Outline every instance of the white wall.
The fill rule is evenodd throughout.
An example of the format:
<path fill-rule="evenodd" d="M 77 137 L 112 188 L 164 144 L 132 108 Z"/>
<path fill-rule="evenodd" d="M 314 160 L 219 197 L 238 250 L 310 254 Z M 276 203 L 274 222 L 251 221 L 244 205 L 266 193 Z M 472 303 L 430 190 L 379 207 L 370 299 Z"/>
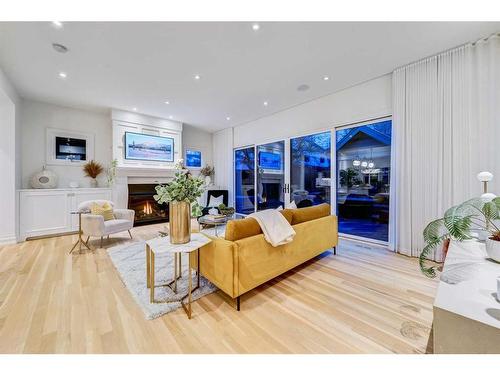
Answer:
<path fill-rule="evenodd" d="M 233 202 L 233 132 L 233 128 L 229 128 L 220 131 L 213 134 L 213 156 L 215 172 L 215 185 L 222 189 L 229 189 L 229 202 Z"/>
<path fill-rule="evenodd" d="M 187 124 L 184 124 L 183 127 L 182 140 L 183 138 L 183 154 L 182 156 L 185 160 L 185 155 L 186 149 L 198 150 L 202 152 L 202 166 L 207 165 L 213 165 L 212 148 L 212 134 Z M 193 170 L 193 174 L 197 175 L 199 171 Z"/>
<path fill-rule="evenodd" d="M 112 148 L 112 133 L 111 118 L 109 114 L 86 111 L 46 103 L 23 99 L 21 107 L 21 136 L 22 170 L 22 188 L 29 188 L 29 182 L 33 173 L 40 171 L 45 163 L 46 155 L 46 128 L 52 128 L 93 133 L 95 137 L 95 152 L 94 159 L 105 167 L 111 162 Z M 77 181 L 81 187 L 90 187 L 89 179 L 84 177 L 81 166 L 74 166 L 48 165 L 47 168 L 53 170 L 59 177 L 59 187 L 68 187 L 70 181 Z M 100 184 L 104 186 L 106 178 L 105 173 L 98 178 Z"/>
<path fill-rule="evenodd" d="M 392 111 L 392 75 L 388 74 L 383 76 L 306 103 L 245 124 L 234 128 L 234 148 L 309 133 L 347 124 L 390 115 Z"/>
<path fill-rule="evenodd" d="M 16 242 L 17 219 L 16 206 L 16 189 L 19 179 L 16 172 L 20 171 L 16 162 L 16 135 L 18 127 L 18 122 L 19 98 L 15 90 L 0 68 L 0 174 L 1 178 L 0 191 L 0 229 L 0 245 Z"/>

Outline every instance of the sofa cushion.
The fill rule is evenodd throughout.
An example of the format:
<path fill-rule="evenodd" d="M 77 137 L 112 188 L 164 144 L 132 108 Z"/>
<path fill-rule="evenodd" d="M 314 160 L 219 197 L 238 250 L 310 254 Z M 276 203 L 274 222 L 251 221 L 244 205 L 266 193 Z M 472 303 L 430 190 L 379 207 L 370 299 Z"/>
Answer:
<path fill-rule="evenodd" d="M 293 225 L 316 219 L 330 215 L 330 204 L 324 203 L 319 205 L 310 207 L 294 209 L 293 212 L 292 226 Z"/>
<path fill-rule="evenodd" d="M 258 235 L 262 233 L 260 226 L 257 221 L 253 218 L 249 218 L 234 220 L 229 220 L 226 226 L 225 239 L 231 241 L 236 241 L 240 239 Z M 280 211 L 287 221 L 291 224 L 293 215 L 293 210 L 285 209 Z"/>

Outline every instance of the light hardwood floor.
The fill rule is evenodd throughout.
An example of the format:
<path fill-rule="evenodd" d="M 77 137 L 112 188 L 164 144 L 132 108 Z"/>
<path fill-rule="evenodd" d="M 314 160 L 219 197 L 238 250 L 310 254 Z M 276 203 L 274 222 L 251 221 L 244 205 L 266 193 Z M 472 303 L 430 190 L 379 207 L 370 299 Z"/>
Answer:
<path fill-rule="evenodd" d="M 432 303 L 438 283 L 419 274 L 417 260 L 394 254 L 383 249 L 341 242 L 336 256 L 329 252 L 242 296 L 242 309 L 239 313 L 216 292 L 193 303 L 193 319 L 189 321 L 182 309 L 148 322 L 120 279 L 105 250 L 68 255 L 68 251 L 77 236 L 65 236 L 32 241 L 0 248 L 0 353 L 424 353 L 433 349 L 428 347 L 432 316 Z M 133 229 L 134 240 L 152 238 L 162 226 L 156 225 Z M 126 232 L 119 238 L 112 238 L 106 247 L 130 241 Z M 98 240 L 92 243 L 97 248 Z"/>

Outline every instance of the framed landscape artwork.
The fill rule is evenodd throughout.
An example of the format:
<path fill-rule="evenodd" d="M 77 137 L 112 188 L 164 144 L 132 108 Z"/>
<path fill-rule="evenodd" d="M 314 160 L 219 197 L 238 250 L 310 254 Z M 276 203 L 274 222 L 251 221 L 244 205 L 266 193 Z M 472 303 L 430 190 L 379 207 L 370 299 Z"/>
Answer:
<path fill-rule="evenodd" d="M 172 138 L 153 135 L 144 134 L 129 132 L 125 132 L 125 159 L 132 160 L 157 161 L 158 162 L 174 162 L 174 139 Z"/>
<path fill-rule="evenodd" d="M 187 149 L 185 155 L 185 166 L 189 168 L 201 168 L 202 164 L 202 152 L 197 150 L 195 150 Z"/>

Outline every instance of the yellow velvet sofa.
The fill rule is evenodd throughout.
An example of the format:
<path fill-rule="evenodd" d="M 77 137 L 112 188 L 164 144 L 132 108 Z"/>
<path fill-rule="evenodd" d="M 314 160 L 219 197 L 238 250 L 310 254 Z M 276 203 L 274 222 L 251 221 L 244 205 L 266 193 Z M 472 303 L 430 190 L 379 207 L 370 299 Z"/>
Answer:
<path fill-rule="evenodd" d="M 329 249 L 333 248 L 335 254 L 338 241 L 338 228 L 337 217 L 330 214 L 330 205 L 326 204 L 298 209 L 286 209 L 281 212 L 294 228 L 296 235 L 292 242 L 278 247 L 273 247 L 265 240 L 259 225 L 255 219 L 249 218 L 227 221 L 225 238 L 218 238 L 212 237 L 212 242 L 200 249 L 200 273 L 236 301 L 237 309 L 240 309 L 240 296 L 254 288 L 311 259 Z M 196 264 L 196 255 L 192 254 L 192 264 Z"/>

